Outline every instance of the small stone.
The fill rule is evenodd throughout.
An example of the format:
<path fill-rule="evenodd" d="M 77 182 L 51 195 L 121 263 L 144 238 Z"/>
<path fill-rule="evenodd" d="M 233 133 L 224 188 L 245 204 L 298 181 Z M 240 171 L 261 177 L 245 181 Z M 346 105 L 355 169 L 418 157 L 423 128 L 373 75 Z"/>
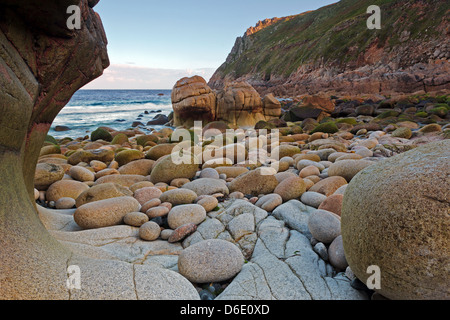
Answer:
<path fill-rule="evenodd" d="M 346 259 L 345 254 L 343 243 L 343 239 L 342 236 L 338 236 L 332 243 L 329 248 L 329 251 L 328 249 L 330 263 L 339 271 L 343 271 L 348 267 L 348 263 Z"/>
<path fill-rule="evenodd" d="M 130 226 L 136 227 L 140 227 L 144 224 L 148 222 L 149 222 L 149 218 L 146 214 L 139 212 L 132 212 L 127 214 L 126 214 L 124 218 L 124 223 Z"/>
<path fill-rule="evenodd" d="M 170 229 L 166 229 L 162 231 L 160 236 L 162 240 L 168 240 L 170 237 L 174 232 L 175 231 Z"/>
<path fill-rule="evenodd" d="M 218 193 L 220 193 L 228 195 L 229 193 L 228 187 L 224 181 L 219 179 L 201 178 L 186 184 L 181 188 L 191 190 L 195 192 L 198 196 L 205 195 L 212 195 Z"/>
<path fill-rule="evenodd" d="M 172 204 L 168 202 L 163 202 L 165 203 L 161 203 L 160 206 L 167 207 L 170 211 L 173 207 L 173 206 Z"/>
<path fill-rule="evenodd" d="M 344 196 L 342 195 L 338 195 L 334 194 L 329 197 L 323 202 L 321 204 L 319 207 L 320 210 L 324 210 L 332 212 L 338 215 L 339 216 L 341 216 L 342 207 L 343 203 Z"/>
<path fill-rule="evenodd" d="M 239 191 L 235 192 L 234 192 L 229 195 L 230 199 L 242 199 L 246 196 L 241 192 L 237 192 Z"/>
<path fill-rule="evenodd" d="M 327 261 L 328 261 L 329 258 L 328 251 L 325 245 L 321 242 L 318 242 L 314 247 L 314 251 L 319 255 L 322 260 Z"/>
<path fill-rule="evenodd" d="M 348 184 L 347 180 L 345 178 L 338 176 L 331 177 L 327 178 L 316 183 L 309 191 L 313 192 L 317 192 L 326 195 L 327 197 L 333 194 L 338 189 L 342 186 Z"/>
<path fill-rule="evenodd" d="M 407 139 L 409 139 L 411 138 L 413 134 L 411 129 L 404 127 L 402 127 L 397 129 L 393 132 L 392 133 L 392 137 Z"/>
<path fill-rule="evenodd" d="M 118 170 L 116 169 L 109 168 L 100 171 L 96 173 L 95 174 L 95 179 L 97 180 L 103 177 L 111 175 L 118 175 L 120 174 Z"/>
<path fill-rule="evenodd" d="M 282 198 L 284 202 L 286 202 L 295 199 L 299 199 L 306 191 L 306 186 L 302 178 L 298 177 L 292 177 L 282 181 L 275 189 L 273 193 L 279 194 Z"/>
<path fill-rule="evenodd" d="M 320 171 L 316 166 L 310 166 L 303 168 L 300 172 L 300 176 L 301 178 L 305 178 L 311 176 L 319 176 L 321 172 Z"/>
<path fill-rule="evenodd" d="M 219 204 L 219 202 L 217 198 L 212 196 L 202 196 L 202 198 L 196 202 L 199 205 L 203 206 L 205 209 L 207 213 L 208 213 L 214 210 Z"/>
<path fill-rule="evenodd" d="M 177 178 L 179 179 L 175 179 L 171 181 L 170 186 L 177 187 L 175 188 L 180 188 L 187 183 L 191 182 L 190 181 L 189 179 L 183 178 Z"/>
<path fill-rule="evenodd" d="M 299 176 L 292 172 L 280 172 L 276 174 L 275 177 L 279 183 L 280 183 L 288 178 L 294 177 L 298 177 Z"/>
<path fill-rule="evenodd" d="M 202 170 L 200 174 L 200 178 L 206 178 L 215 179 L 219 179 L 219 172 L 212 168 L 206 168 Z"/>
<path fill-rule="evenodd" d="M 143 205 L 149 201 L 155 199 L 159 198 L 163 194 L 161 190 L 155 187 L 146 187 L 148 188 L 144 188 L 137 190 L 134 194 L 134 198 L 142 205 Z"/>
<path fill-rule="evenodd" d="M 158 239 L 161 233 L 161 229 L 159 225 L 157 223 L 153 222 L 148 222 L 146 223 L 140 227 L 139 231 L 139 235 L 142 240 L 149 241 L 154 241 Z"/>
<path fill-rule="evenodd" d="M 341 223 L 338 216 L 330 212 L 323 210 L 316 210 L 309 218 L 308 223 L 308 227 L 313 237 L 319 241 L 325 244 L 329 244 L 333 242 L 341 233 Z"/>
<path fill-rule="evenodd" d="M 75 201 L 74 199 L 65 197 L 66 198 L 60 198 L 57 202 L 56 200 L 55 207 L 57 209 L 63 210 L 66 209 L 71 209 L 75 207 Z"/>
<path fill-rule="evenodd" d="M 194 191 L 187 189 L 181 188 L 183 189 L 179 189 L 168 191 L 163 193 L 160 197 L 161 202 L 168 202 L 172 204 L 174 206 L 187 204 L 191 204 L 195 201 L 198 196 Z"/>
<path fill-rule="evenodd" d="M 309 160 L 300 160 L 297 164 L 297 168 L 300 172 L 301 171 L 305 168 L 309 167 L 310 166 L 314 166 L 320 170 L 318 171 L 322 171 L 326 168 L 323 165 L 318 162 L 313 161 Z"/>
<path fill-rule="evenodd" d="M 350 280 L 353 281 L 355 278 L 356 280 L 356 277 L 351 268 L 349 267 L 348 266 L 345 272 L 346 277 Z"/>
<path fill-rule="evenodd" d="M 357 147 L 353 150 L 355 150 L 355 153 L 359 155 L 363 158 L 368 158 L 373 156 L 373 151 L 372 151 L 365 147 Z"/>
<path fill-rule="evenodd" d="M 146 203 L 141 207 L 141 211 L 142 213 L 146 213 L 149 209 L 160 206 L 162 203 L 160 199 L 152 199 Z"/>
<path fill-rule="evenodd" d="M 168 240 L 169 243 L 174 243 L 179 242 L 183 240 L 190 235 L 194 233 L 197 229 L 197 225 L 193 223 L 189 223 L 178 228 L 172 233 Z"/>
<path fill-rule="evenodd" d="M 134 193 L 138 190 L 145 188 L 154 187 L 153 183 L 152 183 L 148 181 L 141 181 L 136 183 L 131 186 L 130 187 L 129 189 Z"/>
<path fill-rule="evenodd" d="M 256 202 L 256 206 L 268 212 L 272 212 L 274 210 L 279 206 L 283 204 L 283 200 L 281 196 L 278 194 L 268 194 L 270 195 L 266 195 L 261 198 Z"/>
<path fill-rule="evenodd" d="M 305 178 L 303 179 L 305 184 L 306 190 L 307 191 L 312 187 L 314 186 L 314 182 L 307 178 Z"/>
<path fill-rule="evenodd" d="M 320 193 L 308 191 L 303 194 L 301 198 L 301 202 L 308 206 L 315 208 L 319 208 L 319 207 L 327 198 L 326 196 Z"/>
<path fill-rule="evenodd" d="M 36 189 L 34 189 L 34 198 L 36 202 L 38 200 L 40 196 L 40 192 Z"/>
<path fill-rule="evenodd" d="M 93 168 L 96 173 L 103 170 L 107 169 L 107 165 L 103 162 L 96 160 L 94 160 L 89 163 L 90 167 Z"/>
<path fill-rule="evenodd" d="M 168 208 L 164 206 L 157 206 L 159 207 L 150 208 L 150 209 L 146 211 L 146 215 L 151 219 L 157 218 L 159 217 L 163 217 L 168 215 L 170 211 L 169 208 Z"/>
<path fill-rule="evenodd" d="M 168 222 L 171 229 L 175 230 L 179 227 L 186 224 L 191 223 L 198 225 L 203 222 L 206 218 L 206 211 L 201 205 L 195 204 L 189 204 L 187 205 L 181 205 L 173 208 L 169 213 L 168 218 Z"/>
<path fill-rule="evenodd" d="M 256 196 L 262 194 L 268 194 L 272 193 L 278 185 L 278 181 L 275 177 L 276 171 L 274 170 L 273 174 L 270 174 L 272 170 L 269 170 L 272 168 L 258 168 L 248 172 L 239 176 L 232 181 L 229 185 L 230 192 L 240 191 L 245 194 L 250 194 Z"/>
<path fill-rule="evenodd" d="M 212 293 L 208 290 L 201 290 L 199 294 L 201 300 L 204 301 L 211 301 L 215 300 L 215 297 L 213 293 Z"/>

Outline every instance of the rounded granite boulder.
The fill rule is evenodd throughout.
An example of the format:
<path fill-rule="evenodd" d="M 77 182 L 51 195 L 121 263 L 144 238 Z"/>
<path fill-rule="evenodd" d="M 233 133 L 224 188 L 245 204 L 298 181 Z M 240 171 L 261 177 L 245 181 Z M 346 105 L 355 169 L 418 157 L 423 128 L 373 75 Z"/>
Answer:
<path fill-rule="evenodd" d="M 178 262 L 179 273 L 194 283 L 212 283 L 225 281 L 230 279 L 240 272 L 244 264 L 244 258 L 241 252 L 236 245 L 224 240 L 213 239 L 199 242 L 187 248 L 181 252 Z"/>
<path fill-rule="evenodd" d="M 155 164 L 151 173 L 151 182 L 156 183 L 163 182 L 169 184 L 172 180 L 180 178 L 192 179 L 196 174 L 199 168 L 198 160 L 197 162 L 193 155 L 190 159 L 192 161 L 187 161 L 183 163 L 176 163 L 171 155 L 166 155 L 158 160 Z M 181 160 L 179 159 L 175 158 L 175 160 Z"/>
<path fill-rule="evenodd" d="M 366 272 L 370 266 L 378 266 L 381 271 L 381 289 L 376 291 L 389 299 L 407 300 L 412 299 L 450 299 L 450 279 L 448 275 L 450 239 L 450 209 L 448 185 L 450 173 L 450 140 L 446 140 L 428 144 L 371 166 L 358 174 L 352 181 L 346 190 L 342 212 L 342 234 L 346 257 L 352 270 L 362 282 L 366 282 L 371 275 Z"/>
<path fill-rule="evenodd" d="M 109 227 L 122 224 L 124 218 L 128 213 L 135 212 L 139 212 L 141 207 L 138 201 L 131 197 L 118 197 L 94 202 L 83 205 L 76 210 L 74 214 L 74 219 L 78 226 L 79 226 L 83 229 L 95 229 Z"/>
<path fill-rule="evenodd" d="M 174 207 L 169 213 L 168 218 L 168 223 L 171 229 L 175 230 L 179 227 L 186 224 L 191 223 L 198 225 L 203 222 L 206 218 L 206 210 L 201 205 L 195 204 L 188 204 L 186 205 L 182 205 Z"/>

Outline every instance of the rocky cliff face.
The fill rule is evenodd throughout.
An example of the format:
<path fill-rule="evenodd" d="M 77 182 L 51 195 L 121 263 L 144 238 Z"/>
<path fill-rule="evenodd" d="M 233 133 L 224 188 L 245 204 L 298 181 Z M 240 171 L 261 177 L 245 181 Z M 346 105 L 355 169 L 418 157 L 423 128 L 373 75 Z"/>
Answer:
<path fill-rule="evenodd" d="M 223 88 L 226 83 L 237 80 L 248 82 L 262 94 L 273 93 L 278 96 L 292 96 L 322 92 L 331 92 L 339 94 L 410 93 L 422 90 L 427 92 L 450 88 L 450 27 L 449 23 L 450 11 L 450 2 L 443 0 L 421 1 L 397 1 L 393 0 L 375 1 L 343 0 L 335 4 L 324 7 L 315 11 L 285 18 L 267 20 L 248 30 L 243 37 L 238 38 L 226 61 L 215 73 L 208 84 L 214 89 Z M 366 13 L 369 6 L 374 4 L 380 5 L 382 30 L 368 30 L 366 21 L 371 15 Z"/>

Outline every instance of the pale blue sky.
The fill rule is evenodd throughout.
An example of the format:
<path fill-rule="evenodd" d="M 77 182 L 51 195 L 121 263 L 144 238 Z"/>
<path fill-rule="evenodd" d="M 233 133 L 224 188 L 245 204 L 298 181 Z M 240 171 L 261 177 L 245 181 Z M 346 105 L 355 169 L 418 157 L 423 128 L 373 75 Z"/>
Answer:
<path fill-rule="evenodd" d="M 95 9 L 101 16 L 109 42 L 108 49 L 111 65 L 102 77 L 85 87 L 91 89 L 171 89 L 179 78 L 196 74 L 202 75 L 207 80 L 218 67 L 223 63 L 234 44 L 236 37 L 242 36 L 248 27 L 253 26 L 260 20 L 297 14 L 333 3 L 338 1 L 322 0 L 307 1 L 303 0 L 229 0 L 225 1 L 187 0 L 158 1 L 154 0 L 101 0 Z"/>

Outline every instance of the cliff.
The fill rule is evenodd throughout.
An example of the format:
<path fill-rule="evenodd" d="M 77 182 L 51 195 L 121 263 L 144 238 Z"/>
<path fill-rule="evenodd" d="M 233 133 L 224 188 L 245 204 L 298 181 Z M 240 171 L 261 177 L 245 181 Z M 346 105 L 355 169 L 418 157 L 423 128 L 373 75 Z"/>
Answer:
<path fill-rule="evenodd" d="M 243 37 L 238 38 L 226 61 L 215 73 L 208 84 L 212 89 L 222 89 L 226 83 L 237 80 L 248 82 L 262 94 L 273 93 L 278 96 L 292 96 L 322 92 L 332 92 L 338 94 L 410 93 L 422 90 L 427 92 L 450 88 L 450 68 L 448 60 L 450 56 L 450 2 L 443 0 L 420 1 L 370 0 L 343 0 L 339 2 L 314 11 L 284 18 L 269 19 L 248 30 Z M 378 5 L 381 9 L 381 30 L 368 30 L 367 25 L 368 15 L 367 8 L 371 5 Z"/>

